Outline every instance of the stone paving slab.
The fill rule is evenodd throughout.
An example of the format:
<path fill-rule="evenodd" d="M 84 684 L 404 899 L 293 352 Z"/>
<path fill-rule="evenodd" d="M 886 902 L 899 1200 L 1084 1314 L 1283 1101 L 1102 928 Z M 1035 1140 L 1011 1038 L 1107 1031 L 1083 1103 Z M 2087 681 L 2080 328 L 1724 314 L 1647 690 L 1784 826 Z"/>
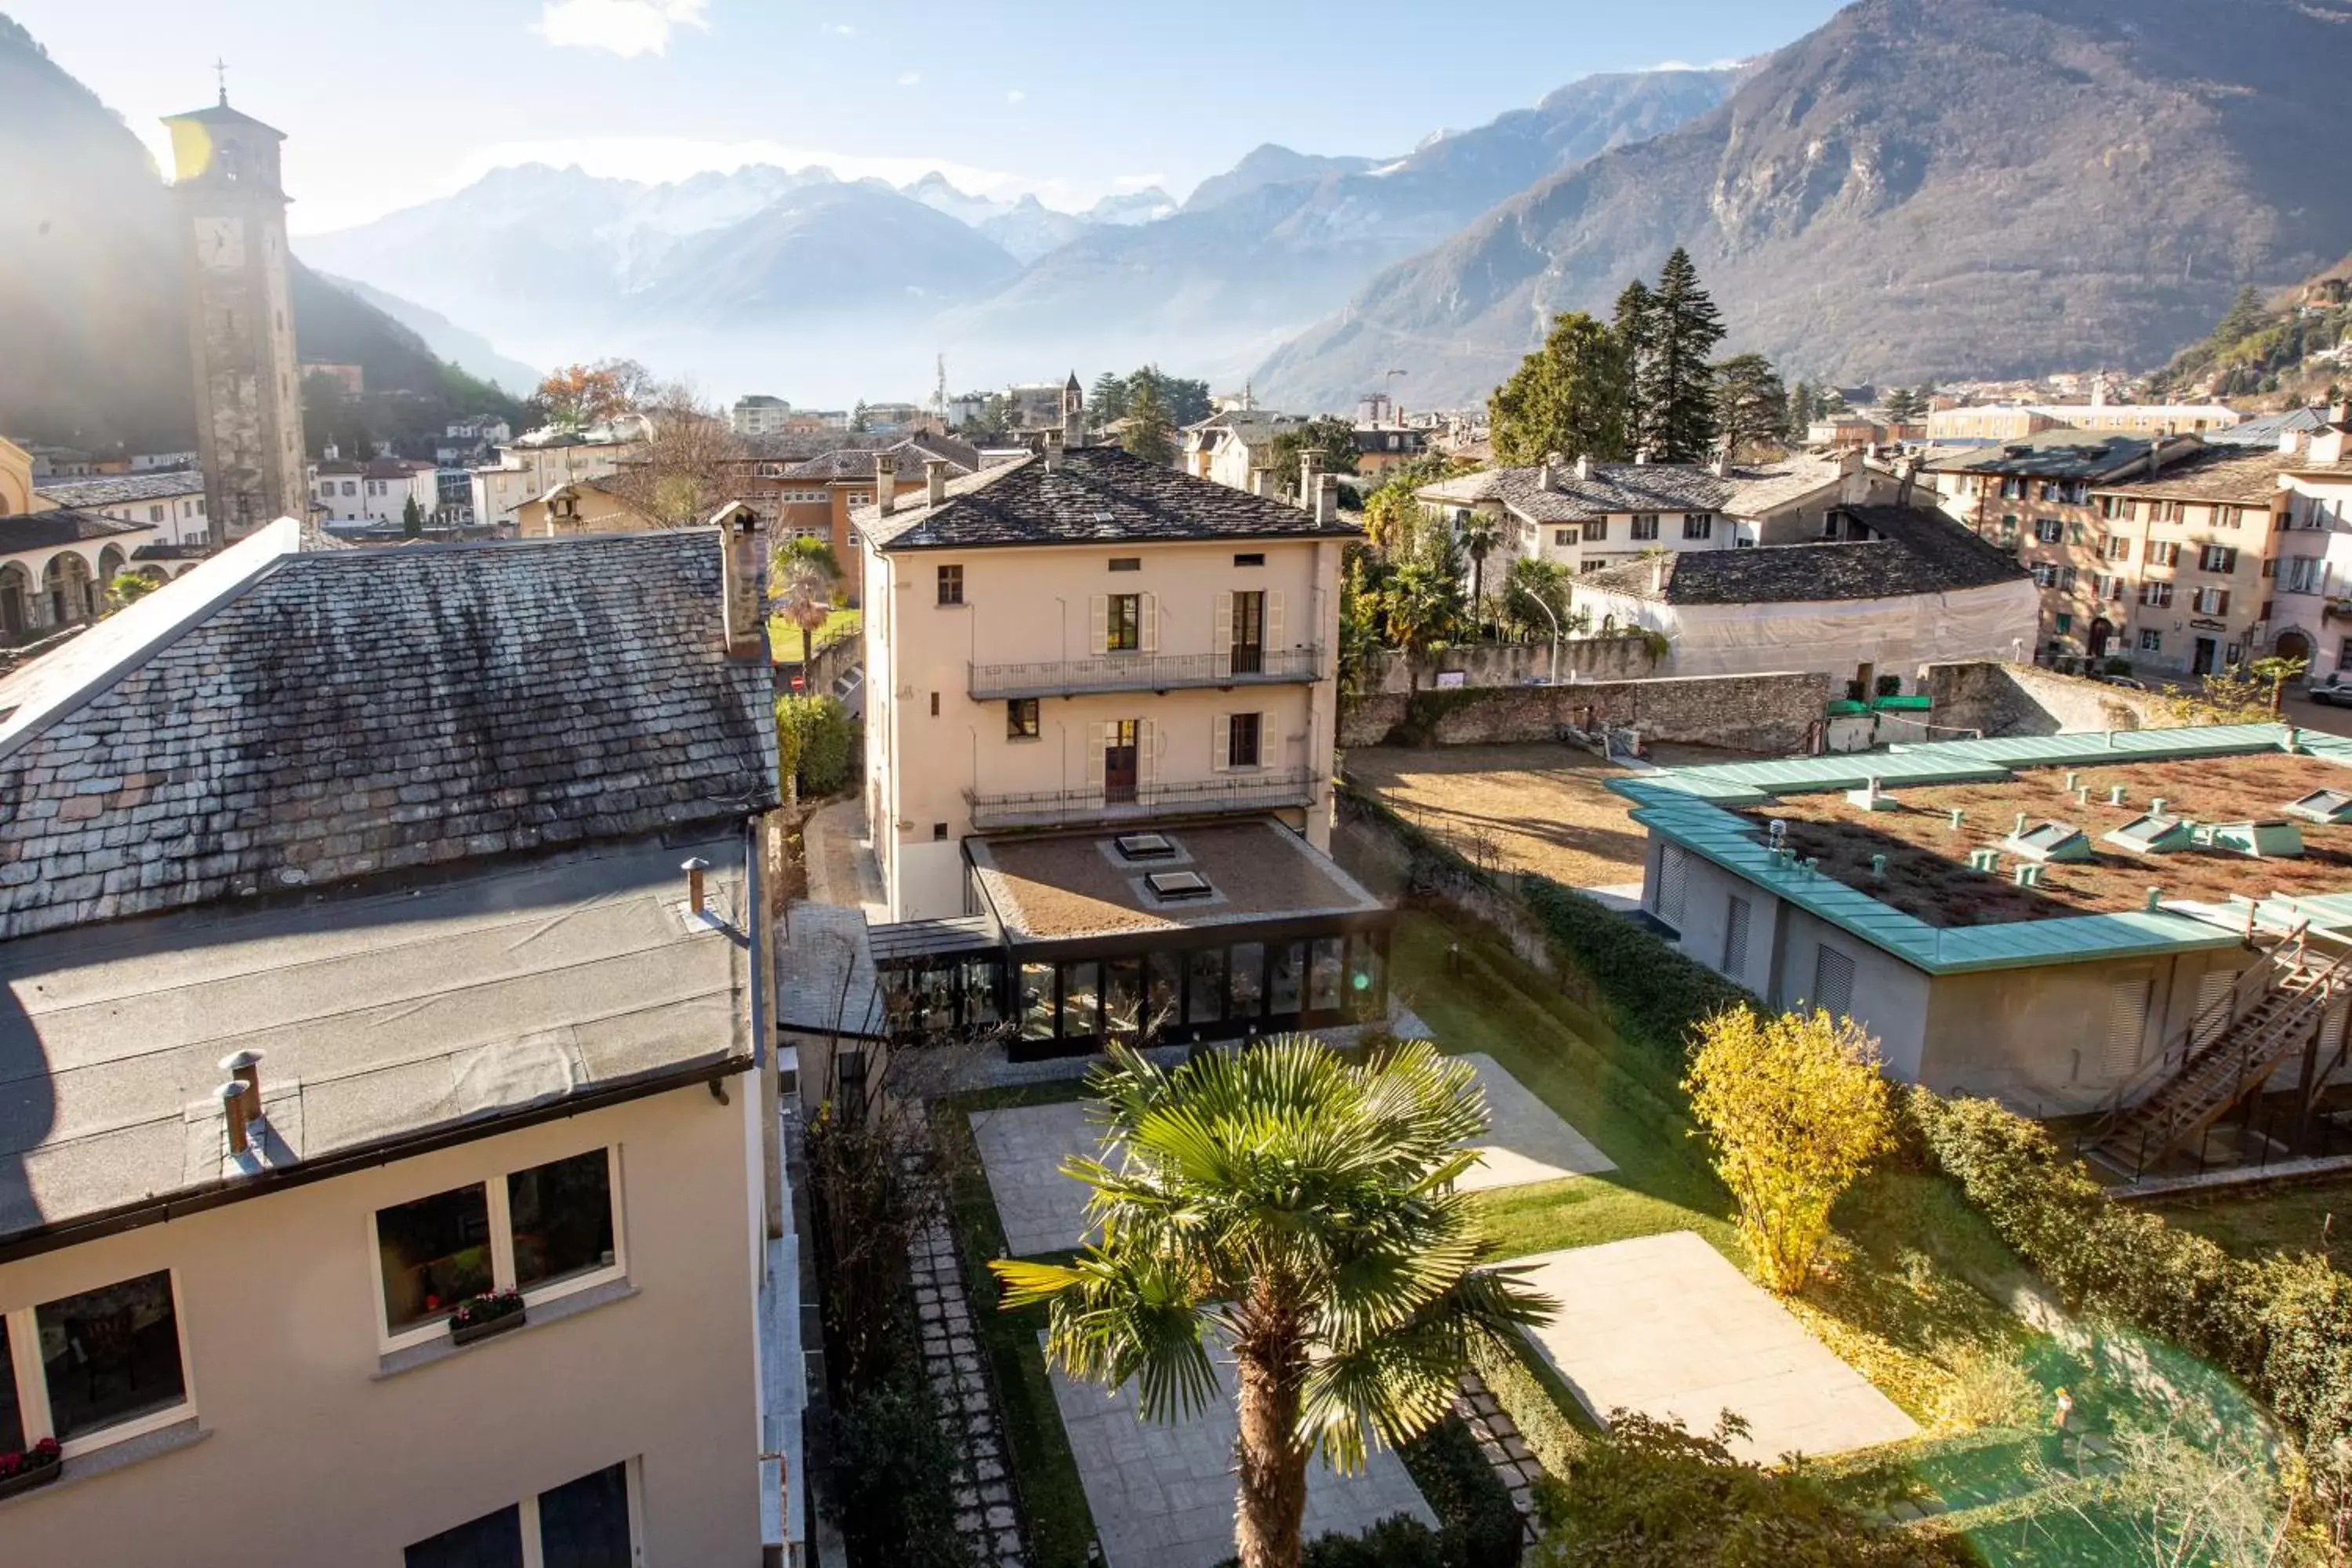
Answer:
<path fill-rule="evenodd" d="M 1791 1452 L 1822 1456 L 1916 1435 L 1913 1420 L 1817 1340 L 1794 1317 L 1694 1232 L 1677 1232 L 1509 1260 L 1533 1268 L 1529 1283 L 1561 1301 L 1561 1311 L 1532 1335 L 1585 1406 L 1599 1418 L 1622 1406 L 1661 1418 L 1680 1418 L 1693 1432 L 1709 1432 L 1727 1407 L 1748 1420 L 1751 1434 L 1731 1446 L 1741 1457 L 1769 1464 Z"/>
<path fill-rule="evenodd" d="M 1069 1155 L 1096 1150 L 1099 1131 L 1085 1100 L 971 1112 L 970 1119 L 1012 1255 L 1028 1256 L 1076 1247 L 1084 1232 L 1087 1189 L 1058 1171 Z M 1462 1058 L 1473 1064 L 1492 1110 L 1494 1124 L 1482 1161 L 1461 1182 L 1465 1190 L 1487 1190 L 1609 1171 L 1614 1163 L 1490 1058 L 1474 1053 Z"/>
<path fill-rule="evenodd" d="M 1135 1413 L 1131 1390 L 1110 1394 L 1052 1369 L 1049 1374 L 1108 1568 L 1208 1568 L 1234 1552 L 1235 1482 L 1232 1472 L 1238 1431 L 1230 1364 L 1219 1356 L 1220 1392 L 1213 1403 L 1194 1420 L 1174 1425 L 1145 1422 Z M 1376 1449 L 1360 1473 L 1342 1478 L 1315 1460 L 1309 1463 L 1304 1527 L 1307 1540 L 1330 1531 L 1355 1532 L 1400 1511 L 1434 1527 L 1435 1519 L 1395 1453 Z"/>

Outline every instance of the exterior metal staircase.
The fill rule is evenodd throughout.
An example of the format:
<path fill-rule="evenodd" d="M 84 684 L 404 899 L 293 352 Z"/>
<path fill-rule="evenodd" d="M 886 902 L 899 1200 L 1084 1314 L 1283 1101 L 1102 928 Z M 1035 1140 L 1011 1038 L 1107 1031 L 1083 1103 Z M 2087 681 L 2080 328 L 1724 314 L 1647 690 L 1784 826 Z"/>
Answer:
<path fill-rule="evenodd" d="M 2352 949 L 2324 956 L 2310 952 L 2305 932 L 2299 929 L 2241 976 L 2230 991 L 2200 1012 L 2152 1065 L 2118 1090 L 2108 1112 L 2083 1137 L 2082 1147 L 2103 1163 L 2137 1179 L 2192 1142 L 2266 1083 L 2276 1067 L 2313 1046 L 2329 1007 L 2352 990 Z"/>

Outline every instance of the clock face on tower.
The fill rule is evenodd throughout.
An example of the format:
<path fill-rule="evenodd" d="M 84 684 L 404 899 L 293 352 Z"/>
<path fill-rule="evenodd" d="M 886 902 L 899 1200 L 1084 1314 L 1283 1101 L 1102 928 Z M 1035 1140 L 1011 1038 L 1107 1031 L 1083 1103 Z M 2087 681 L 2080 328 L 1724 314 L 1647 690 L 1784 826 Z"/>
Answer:
<path fill-rule="evenodd" d="M 242 267 L 245 258 L 242 220 L 233 216 L 203 216 L 194 220 L 197 258 L 201 265 L 212 270 L 228 270 Z"/>

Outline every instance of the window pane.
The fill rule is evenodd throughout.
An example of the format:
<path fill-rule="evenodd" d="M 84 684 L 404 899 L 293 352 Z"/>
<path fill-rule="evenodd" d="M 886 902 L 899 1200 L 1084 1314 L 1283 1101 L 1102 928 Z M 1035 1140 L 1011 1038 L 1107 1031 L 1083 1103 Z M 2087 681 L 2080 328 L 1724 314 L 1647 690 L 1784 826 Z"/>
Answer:
<path fill-rule="evenodd" d="M 185 1396 L 170 1274 L 159 1272 L 42 1305 L 36 1315 L 55 1435 L 62 1440 L 175 1405 Z"/>
<path fill-rule="evenodd" d="M 1063 964 L 1064 1005 L 1061 1034 L 1066 1037 L 1089 1037 L 1099 1032 L 1099 963 L 1090 961 Z"/>
<path fill-rule="evenodd" d="M 509 1506 L 404 1548 L 404 1568 L 523 1568 L 520 1506 Z"/>
<path fill-rule="evenodd" d="M 1305 947 L 1301 942 L 1276 944 L 1267 1010 L 1271 1016 L 1288 1016 L 1300 1013 Z"/>
<path fill-rule="evenodd" d="M 1181 1023 L 1183 972 L 1183 955 L 1175 952 L 1157 952 L 1149 955 L 1145 1028 L 1155 1035 L 1174 1029 Z"/>
<path fill-rule="evenodd" d="M 14 1365 L 6 1322 L 0 1320 L 0 1450 L 21 1451 L 26 1444 L 16 1380 Z"/>
<path fill-rule="evenodd" d="M 1024 963 L 1021 967 L 1021 1037 L 1025 1039 L 1049 1039 L 1055 1033 L 1055 967 L 1048 963 Z"/>
<path fill-rule="evenodd" d="M 1105 984 L 1106 1025 L 1108 1032 L 1122 1038 L 1132 1038 L 1138 1031 L 1142 1002 L 1142 960 L 1137 958 L 1109 961 L 1105 967 Z"/>
<path fill-rule="evenodd" d="M 1384 1015 L 1384 998 L 1381 979 L 1381 955 L 1372 936 L 1367 932 L 1349 936 L 1349 1011 L 1359 1021 L 1370 1022 Z"/>
<path fill-rule="evenodd" d="M 968 960 L 964 966 L 963 995 L 964 1019 L 967 1027 L 992 1026 L 997 1021 L 996 967 L 994 960 Z"/>
<path fill-rule="evenodd" d="M 1219 1022 L 1223 1016 L 1223 984 L 1225 976 L 1225 952 L 1221 947 L 1192 952 L 1189 956 L 1190 992 L 1189 1022 L 1194 1025 Z"/>
<path fill-rule="evenodd" d="M 1320 1014 L 1338 1011 L 1341 1004 L 1342 938 L 1316 938 L 1312 944 L 1308 1002 L 1311 1010 Z"/>
<path fill-rule="evenodd" d="M 632 1568 L 625 1464 L 617 1464 L 539 1495 L 543 1568 Z"/>
<path fill-rule="evenodd" d="M 1259 1016 L 1263 998 L 1264 946 L 1260 943 L 1237 943 L 1232 948 L 1230 1005 L 1230 1016 L 1236 1020 L 1253 1019 Z"/>
<path fill-rule="evenodd" d="M 600 1149 L 509 1175 L 509 1195 L 517 1287 L 526 1289 L 613 1266 L 615 1258 L 609 1152 Z"/>
<path fill-rule="evenodd" d="M 474 1184 L 377 1212 L 376 1222 L 381 1257 L 387 1324 L 394 1333 L 444 1315 L 460 1301 L 493 1288 L 486 1186 Z"/>

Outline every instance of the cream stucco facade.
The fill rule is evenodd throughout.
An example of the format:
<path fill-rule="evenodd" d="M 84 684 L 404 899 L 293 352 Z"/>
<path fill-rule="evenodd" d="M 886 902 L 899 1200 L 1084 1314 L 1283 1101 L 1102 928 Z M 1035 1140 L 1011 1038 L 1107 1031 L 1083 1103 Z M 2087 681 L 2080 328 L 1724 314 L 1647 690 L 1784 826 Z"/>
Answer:
<path fill-rule="evenodd" d="M 1338 693 L 1334 663 L 1341 540 L 1327 538 L 889 550 L 865 542 L 867 814 L 894 921 L 967 913 L 962 838 L 1003 827 L 1268 810 L 1328 851 Z M 1234 715 L 1259 714 L 1257 760 L 1235 761 Z M 1256 658 L 1234 653 L 1253 614 L 1260 617 Z M 1133 745 L 1134 778 L 1123 793 L 1118 750 Z M 1130 607 L 1138 618 L 1130 637 L 1120 633 Z"/>

